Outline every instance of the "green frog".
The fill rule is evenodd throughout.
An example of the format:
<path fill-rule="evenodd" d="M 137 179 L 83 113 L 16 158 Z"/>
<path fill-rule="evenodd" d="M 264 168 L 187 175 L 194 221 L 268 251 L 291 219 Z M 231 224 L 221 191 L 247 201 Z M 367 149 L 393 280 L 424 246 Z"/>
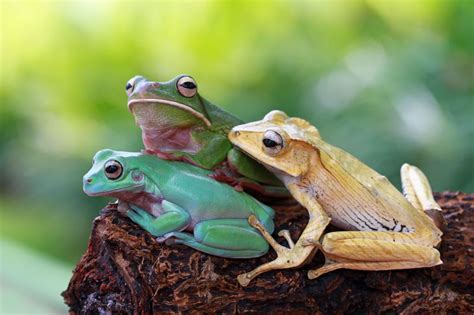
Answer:
<path fill-rule="evenodd" d="M 289 196 L 288 192 L 278 179 L 261 165 L 238 150 L 234 149 L 227 136 L 232 127 L 243 123 L 240 119 L 212 104 L 199 94 L 196 81 L 190 75 L 180 75 L 167 82 L 152 82 L 141 76 L 134 76 L 126 85 L 126 92 L 128 96 L 128 107 L 135 117 L 136 122 L 142 131 L 142 139 L 147 153 L 155 154 L 164 159 L 182 161 L 213 171 L 211 175 L 217 180 L 225 182 L 239 189 L 257 191 L 265 195 L 278 196 Z"/>
<path fill-rule="evenodd" d="M 248 216 L 256 216 L 269 232 L 274 230 L 274 210 L 245 193 L 239 192 L 228 185 L 209 178 L 209 171 L 183 162 L 164 160 L 154 155 L 129 152 L 122 152 L 106 149 L 98 152 L 94 157 L 92 167 L 83 177 L 83 191 L 90 196 L 111 196 L 119 199 L 119 209 L 123 209 L 127 216 L 142 228 L 156 237 L 158 241 L 168 244 L 183 244 L 212 255 L 231 258 L 250 258 L 262 256 L 268 251 L 269 245 L 261 234 L 248 223 Z"/>

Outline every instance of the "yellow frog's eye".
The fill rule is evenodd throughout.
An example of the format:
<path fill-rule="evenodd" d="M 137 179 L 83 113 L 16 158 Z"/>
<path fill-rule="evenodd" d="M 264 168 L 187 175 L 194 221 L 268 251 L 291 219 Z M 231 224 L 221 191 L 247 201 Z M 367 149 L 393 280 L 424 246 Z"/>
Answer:
<path fill-rule="evenodd" d="M 131 79 L 127 82 L 125 89 L 128 96 L 130 96 L 130 95 L 133 91 L 135 84 L 135 77 Z"/>
<path fill-rule="evenodd" d="M 182 76 L 177 82 L 176 86 L 178 91 L 182 96 L 190 98 L 197 94 L 197 85 L 193 78 L 189 76 Z"/>
<path fill-rule="evenodd" d="M 282 136 L 280 134 L 273 130 L 269 130 L 265 132 L 265 133 L 262 140 L 264 151 L 269 155 L 275 155 L 277 154 L 283 149 L 284 143 Z"/>
<path fill-rule="evenodd" d="M 123 168 L 120 162 L 119 162 L 115 160 L 111 160 L 105 163 L 104 170 L 106 177 L 112 180 L 116 180 L 117 179 L 121 176 L 123 172 Z"/>

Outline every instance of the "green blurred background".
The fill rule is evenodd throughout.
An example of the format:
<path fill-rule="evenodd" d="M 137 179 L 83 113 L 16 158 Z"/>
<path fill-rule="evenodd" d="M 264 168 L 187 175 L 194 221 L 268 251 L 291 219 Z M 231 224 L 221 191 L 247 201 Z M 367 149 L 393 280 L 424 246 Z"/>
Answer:
<path fill-rule="evenodd" d="M 0 178 L 1 251 L 0 312 L 63 312 L 59 292 L 66 287 L 71 270 L 86 248 L 92 220 L 108 200 L 86 197 L 82 191 L 81 180 L 97 150 L 107 148 L 136 151 L 142 148 L 140 133 L 126 107 L 125 83 L 134 75 L 141 74 L 156 81 L 166 81 L 181 73 L 191 74 L 197 81 L 201 95 L 246 121 L 256 120 L 272 109 L 282 109 L 292 116 L 304 117 L 316 125 L 324 138 L 354 154 L 399 186 L 399 168 L 405 161 L 421 167 L 430 179 L 434 190 L 459 190 L 473 192 L 474 128 L 473 1 L 394 1 L 211 1 L 49 2 L 1 1 Z"/>

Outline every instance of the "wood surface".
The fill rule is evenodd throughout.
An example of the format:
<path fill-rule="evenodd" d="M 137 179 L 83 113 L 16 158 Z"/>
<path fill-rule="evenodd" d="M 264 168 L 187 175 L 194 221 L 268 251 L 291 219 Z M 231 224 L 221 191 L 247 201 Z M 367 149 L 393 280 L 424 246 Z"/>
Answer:
<path fill-rule="evenodd" d="M 245 289 L 237 283 L 236 276 L 274 258 L 275 254 L 272 250 L 261 258 L 244 260 L 226 259 L 204 254 L 182 245 L 167 246 L 156 242 L 153 237 L 118 212 L 115 205 L 108 205 L 94 221 L 88 247 L 74 271 L 68 287 L 62 294 L 72 314 L 113 314 L 192 313 L 233 313 L 242 312 L 308 314 L 318 313 L 329 314 L 355 313 L 446 314 L 474 314 L 473 288 L 474 224 L 474 195 L 454 192 L 435 193 L 437 200 L 443 209 L 443 214 L 448 224 L 440 247 L 441 257 L 445 264 L 432 268 L 374 272 L 343 270 L 334 271 L 314 280 L 306 279 L 307 270 L 323 265 L 323 256 L 318 252 L 311 263 L 300 268 L 270 272 L 259 276 Z M 281 205 L 277 207 L 276 231 L 287 227 L 295 240 L 307 221 L 306 211 Z M 282 238 L 277 239 L 285 245 Z"/>

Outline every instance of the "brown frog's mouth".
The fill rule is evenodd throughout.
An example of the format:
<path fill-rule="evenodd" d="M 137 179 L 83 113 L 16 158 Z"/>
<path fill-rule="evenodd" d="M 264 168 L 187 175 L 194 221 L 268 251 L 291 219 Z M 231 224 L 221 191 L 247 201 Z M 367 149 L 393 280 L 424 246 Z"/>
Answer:
<path fill-rule="evenodd" d="M 132 106 L 135 104 L 152 103 L 166 105 L 181 109 L 190 113 L 196 117 L 200 119 L 209 127 L 211 126 L 211 122 L 201 113 L 197 111 L 186 105 L 176 102 L 168 100 L 162 99 L 133 99 L 135 100 L 130 100 L 128 103 L 128 108 L 131 112 L 132 110 Z"/>

